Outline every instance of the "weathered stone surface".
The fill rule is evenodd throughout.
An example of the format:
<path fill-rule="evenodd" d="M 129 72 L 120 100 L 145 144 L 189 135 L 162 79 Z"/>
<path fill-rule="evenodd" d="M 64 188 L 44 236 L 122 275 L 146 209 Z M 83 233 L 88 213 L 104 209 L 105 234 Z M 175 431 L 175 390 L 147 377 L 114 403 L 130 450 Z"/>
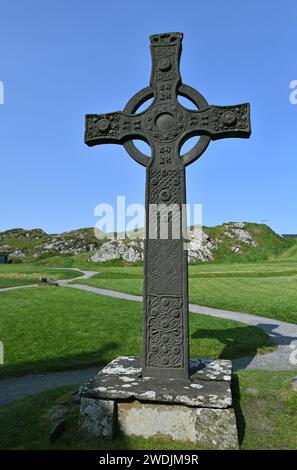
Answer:
<path fill-rule="evenodd" d="M 121 431 L 124 435 L 131 436 L 141 436 L 145 438 L 162 437 L 176 441 L 185 441 L 195 443 L 203 448 L 224 449 L 238 449 L 238 439 L 235 415 L 233 409 L 228 409 L 192 408 L 181 405 L 156 404 L 142 403 L 135 401 L 126 403 L 122 402 L 118 402 L 118 424 Z"/>
<path fill-rule="evenodd" d="M 232 366 L 232 362 L 229 360 L 218 359 L 214 360 L 208 359 L 190 359 L 190 374 L 191 380 L 196 380 L 197 377 L 200 380 L 213 380 L 231 382 Z"/>
<path fill-rule="evenodd" d="M 292 382 L 292 386 L 293 390 L 297 392 L 297 376 L 295 377 L 293 377 Z"/>
<path fill-rule="evenodd" d="M 190 359 L 190 375 L 192 379 L 198 378 L 201 380 L 208 380 L 229 381 L 231 380 L 232 364 L 230 360 L 224 360 L 218 359 L 214 360 L 208 359 Z M 99 375 L 118 375 L 141 376 L 142 366 L 142 358 L 138 356 L 119 356 L 108 364 L 108 365 L 99 372 Z"/>
<path fill-rule="evenodd" d="M 80 430 L 82 434 L 86 434 L 94 437 L 112 439 L 115 431 L 116 406 L 114 400 L 98 400 L 90 398 L 82 398 L 80 408 Z"/>
<path fill-rule="evenodd" d="M 231 382 L 231 361 L 223 360 L 191 359 L 190 364 L 190 380 L 179 380 L 171 378 L 159 379 L 141 376 L 142 361 L 140 357 L 126 356 L 120 356 L 109 364 L 91 381 L 80 388 L 81 402 L 81 427 L 82 431 L 97 437 L 112 437 L 111 425 L 117 415 L 117 426 L 125 436 L 141 436 L 145 438 L 158 437 L 180 441 L 192 442 L 203 448 L 226 449 L 238 449 L 238 442 L 235 417 L 232 407 Z"/>
<path fill-rule="evenodd" d="M 209 447 L 217 449 L 238 449 L 239 446 L 235 414 L 233 409 L 220 409 L 200 408 L 195 410 L 196 414 L 195 429 L 195 442 L 203 447 Z"/>
<path fill-rule="evenodd" d="M 120 375 L 139 376 L 141 375 L 142 367 L 142 358 L 135 356 L 119 356 L 108 364 L 108 365 L 101 370 L 98 375 Z"/>
<path fill-rule="evenodd" d="M 92 398 L 99 398 L 107 400 L 125 400 L 133 398 L 142 401 L 185 404 L 183 405 L 221 408 L 226 408 L 232 405 L 232 400 L 230 384 L 231 376 L 231 361 L 191 360 L 190 380 L 180 380 L 171 378 L 162 380 L 161 378 L 141 377 L 141 358 L 125 357 L 118 358 L 101 371 L 97 376 L 85 385 L 81 387 L 80 392 L 81 396 Z"/>
<path fill-rule="evenodd" d="M 195 409 L 180 405 L 154 404 L 142 403 L 135 401 L 127 403 L 118 403 L 118 420 L 119 428 L 124 435 L 131 436 L 141 436 L 145 438 L 158 437 L 162 437 L 174 440 L 196 442 L 196 433 L 195 429 L 196 413 Z"/>
<path fill-rule="evenodd" d="M 117 399 L 126 399 L 135 398 L 141 401 L 155 401 L 169 403 L 178 403 L 190 406 L 197 406 L 221 408 L 225 408 L 231 406 L 232 402 L 230 383 L 217 381 L 207 381 L 203 380 L 193 383 L 190 381 L 186 382 L 182 382 L 175 379 L 171 379 L 164 381 L 146 377 L 142 379 L 137 377 L 106 375 L 98 375 L 90 384 L 81 388 L 81 395 L 85 397 L 100 398 L 108 400 Z"/>

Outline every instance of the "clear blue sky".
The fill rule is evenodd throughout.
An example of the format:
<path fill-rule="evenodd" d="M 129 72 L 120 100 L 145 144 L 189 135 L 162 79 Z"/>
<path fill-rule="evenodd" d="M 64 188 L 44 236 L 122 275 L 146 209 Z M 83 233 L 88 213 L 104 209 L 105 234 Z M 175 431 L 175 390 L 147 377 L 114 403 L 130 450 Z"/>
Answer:
<path fill-rule="evenodd" d="M 278 232 L 297 232 L 296 206 L 297 146 L 297 106 L 289 103 L 289 83 L 297 77 L 296 43 L 297 0 L 252 0 L 241 2 L 237 0 L 147 1 L 134 0 L 105 2 L 96 0 L 2 0 L 0 15 L 0 78 L 5 88 L 5 103 L 0 105 L 1 205 L 0 230 L 16 227 L 40 227 L 49 232 L 58 232 L 84 226 L 93 226 L 97 219 L 93 215 L 94 207 L 101 202 L 114 204 L 117 195 L 126 195 L 128 203 L 144 201 L 144 169 L 133 161 L 120 146 L 111 145 L 89 148 L 83 144 L 84 114 L 120 110 L 135 92 L 148 85 L 150 74 L 149 34 L 170 31 L 184 31 L 183 52 L 181 66 L 183 82 L 197 88 L 211 104 L 224 105 L 250 101 L 253 134 L 250 140 L 232 139 L 212 142 L 204 155 L 187 169 L 188 203 L 203 203 L 204 225 L 214 225 L 227 221 L 254 221 L 269 220 L 269 225 Z"/>

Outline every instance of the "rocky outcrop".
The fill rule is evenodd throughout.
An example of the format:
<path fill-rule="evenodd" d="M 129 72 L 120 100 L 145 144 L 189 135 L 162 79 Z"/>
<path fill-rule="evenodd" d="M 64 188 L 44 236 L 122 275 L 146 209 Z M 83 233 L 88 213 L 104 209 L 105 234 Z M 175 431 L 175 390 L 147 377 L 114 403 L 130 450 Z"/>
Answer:
<path fill-rule="evenodd" d="M 227 237 L 236 239 L 240 242 L 242 242 L 250 246 L 256 247 L 258 245 L 257 244 L 253 239 L 249 232 L 245 229 L 245 224 L 243 223 L 231 223 L 227 224 L 224 224 L 224 225 L 226 229 L 224 233 Z M 231 251 L 239 252 L 240 250 L 239 251 L 233 250 Z"/>
<path fill-rule="evenodd" d="M 76 255 L 87 252 L 94 251 L 100 247 L 102 243 L 101 239 L 96 237 L 93 228 L 85 228 L 62 233 L 63 234 L 48 234 L 40 229 L 24 230 L 26 229 L 12 229 L 0 233 L 0 250 L 7 251 L 11 260 L 37 259 L 43 257 L 55 255 Z"/>
<path fill-rule="evenodd" d="M 113 240 L 109 242 L 104 243 L 101 247 L 98 252 L 91 257 L 91 261 L 98 262 L 102 262 L 110 260 L 121 259 L 128 262 L 133 263 L 143 260 L 143 254 L 144 244 L 142 240 L 131 240 L 127 239 L 123 240 Z"/>
<path fill-rule="evenodd" d="M 213 260 L 214 256 L 213 255 L 213 251 L 216 250 L 217 246 L 215 243 L 211 241 L 209 236 L 201 229 L 195 229 L 189 232 L 188 255 L 188 261 L 191 262 L 199 260 L 204 261 L 209 261 Z"/>
<path fill-rule="evenodd" d="M 65 237 L 61 236 L 52 239 L 48 242 L 39 244 L 35 251 L 31 254 L 35 258 L 39 257 L 46 252 L 54 254 L 65 254 L 76 255 L 93 250 L 96 244 L 90 243 L 82 237 L 72 238 L 74 237 Z"/>
<path fill-rule="evenodd" d="M 91 260 L 95 262 L 101 262 L 118 259 L 124 260 L 133 263 L 143 260 L 143 244 L 142 240 L 130 240 L 128 232 L 125 239 L 114 240 L 105 243 L 100 247 L 99 251 L 92 256 Z M 212 238 L 201 228 L 197 227 L 188 231 L 188 258 L 189 262 L 202 261 L 204 262 L 213 260 L 219 243 L 224 243 L 223 239 Z M 228 238 L 232 238 L 234 243 L 243 243 L 253 247 L 258 245 L 253 239 L 249 232 L 245 228 L 245 223 L 230 223 L 224 225 L 224 235 Z M 232 253 L 242 253 L 242 247 L 235 245 L 229 248 Z"/>

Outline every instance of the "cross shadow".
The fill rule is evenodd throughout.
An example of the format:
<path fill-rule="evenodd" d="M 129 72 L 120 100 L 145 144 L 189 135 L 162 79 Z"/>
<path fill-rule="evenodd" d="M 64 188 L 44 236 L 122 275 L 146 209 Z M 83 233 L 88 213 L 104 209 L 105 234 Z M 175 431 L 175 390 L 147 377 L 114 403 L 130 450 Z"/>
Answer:
<path fill-rule="evenodd" d="M 218 357 L 222 359 L 229 359 L 234 360 L 237 369 L 246 369 L 257 354 L 258 347 L 268 346 L 271 344 L 267 339 L 267 334 L 269 337 L 271 342 L 278 346 L 289 346 L 293 341 L 297 341 L 297 335 L 283 335 L 276 331 L 279 327 L 279 324 L 259 323 L 252 326 L 246 325 L 240 327 L 221 329 L 197 329 L 191 336 L 192 338 L 203 339 L 216 339 L 225 346 Z M 258 327 L 257 341 L 250 341 L 248 352 L 246 343 L 247 339 L 254 338 L 255 327 Z"/>
<path fill-rule="evenodd" d="M 247 355 L 247 340 L 255 337 L 255 326 L 243 325 L 242 327 L 226 328 L 198 329 L 191 334 L 191 338 L 200 339 L 215 339 L 223 345 L 223 348 L 219 356 L 220 359 L 232 359 L 235 357 L 242 357 Z M 256 356 L 259 347 L 268 346 L 270 345 L 266 334 L 263 330 L 259 330 L 257 337 L 257 341 L 249 341 L 248 356 L 252 357 Z"/>
<path fill-rule="evenodd" d="M 282 335 L 276 331 L 275 330 L 280 326 L 276 324 L 272 324 L 260 323 L 255 325 L 256 327 L 260 328 L 266 332 L 270 337 L 272 341 L 279 345 L 290 345 L 292 341 L 293 341 L 297 340 L 297 335 L 293 336 L 290 336 Z M 297 324 L 296 327 L 297 329 Z"/>
<path fill-rule="evenodd" d="M 278 333 L 277 330 L 280 326 L 278 324 L 261 323 L 254 325 L 258 328 L 265 332 L 273 343 L 278 346 L 290 346 L 293 341 L 297 341 L 297 335 L 292 336 L 290 335 L 286 335 Z M 257 354 L 250 354 L 252 355 L 242 357 L 234 360 L 234 365 L 233 363 L 234 370 L 245 369 L 247 368 Z M 287 359 L 289 363 L 290 350 L 288 350 L 288 354 Z"/>

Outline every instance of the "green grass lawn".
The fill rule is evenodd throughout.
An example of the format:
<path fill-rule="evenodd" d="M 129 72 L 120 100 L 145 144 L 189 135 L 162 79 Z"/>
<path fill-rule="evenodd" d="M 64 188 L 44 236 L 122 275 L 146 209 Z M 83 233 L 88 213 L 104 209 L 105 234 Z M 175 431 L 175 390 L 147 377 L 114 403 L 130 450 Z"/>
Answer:
<path fill-rule="evenodd" d="M 106 363 L 119 355 L 141 355 L 142 304 L 62 287 L 45 287 L 5 292 L 0 293 L 0 340 L 4 343 L 5 357 L 5 364 L 0 367 L 0 376 L 7 376 L 84 367 Z M 192 357 L 231 358 L 265 352 L 274 348 L 268 336 L 260 329 L 237 322 L 194 314 L 190 314 L 190 345 Z"/>
<path fill-rule="evenodd" d="M 190 302 L 206 306 L 245 312 L 270 317 L 289 322 L 297 323 L 297 262 L 289 261 L 274 261 L 274 262 L 238 264 L 218 264 L 212 263 L 189 266 L 189 290 Z M 142 267 L 106 267 L 102 264 L 101 271 L 94 277 L 82 282 L 93 286 L 111 289 L 141 295 L 143 290 Z"/>
<path fill-rule="evenodd" d="M 294 374 L 290 372 L 240 371 L 235 377 L 233 391 L 241 449 L 284 449 L 297 450 L 297 393 L 292 391 L 291 380 Z M 75 388 L 69 387 L 45 392 L 37 396 L 31 397 L 0 407 L 0 449 L 102 449 L 106 450 L 119 449 L 159 449 L 163 450 L 190 449 L 196 448 L 190 443 L 178 443 L 161 439 L 145 439 L 133 437 L 126 438 L 119 436 L 112 442 L 97 439 L 83 438 L 78 433 L 78 422 L 79 406 L 73 404 L 66 419 L 66 430 L 59 440 L 50 445 L 48 441 L 48 434 L 51 427 L 49 416 L 52 408 L 60 404 L 69 402 L 69 395 Z"/>
<path fill-rule="evenodd" d="M 237 392 L 235 394 L 236 411 L 239 419 L 239 432 L 242 440 L 241 449 L 265 449 L 269 450 L 276 449 L 284 449 L 296 450 L 297 446 L 297 394 L 292 388 L 292 379 L 295 375 L 294 371 L 277 371 L 273 372 L 267 371 L 250 371 L 240 371 L 238 375 L 239 381 Z"/>
<path fill-rule="evenodd" d="M 39 281 L 41 277 L 45 277 L 57 279 L 71 279 L 79 276 L 80 272 L 73 270 L 63 269 L 65 270 L 57 270 L 46 267 L 39 267 L 27 265 L 17 264 L 4 264 L 0 266 L 0 288 L 8 287 L 12 287 L 20 285 L 26 285 L 33 284 Z"/>

